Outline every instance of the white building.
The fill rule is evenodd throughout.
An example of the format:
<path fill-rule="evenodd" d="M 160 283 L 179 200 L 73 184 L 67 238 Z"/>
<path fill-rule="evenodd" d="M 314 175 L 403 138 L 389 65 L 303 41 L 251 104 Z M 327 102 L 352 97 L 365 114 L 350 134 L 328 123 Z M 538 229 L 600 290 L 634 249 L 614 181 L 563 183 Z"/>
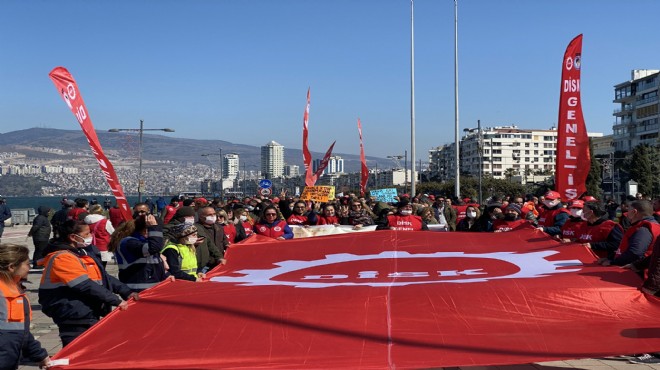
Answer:
<path fill-rule="evenodd" d="M 285 165 L 284 170 L 284 175 L 289 178 L 294 177 L 300 176 L 300 167 L 297 165 Z"/>
<path fill-rule="evenodd" d="M 231 153 L 223 156 L 223 170 L 222 179 L 228 179 L 233 180 L 238 177 L 239 169 L 239 155 L 235 153 Z"/>
<path fill-rule="evenodd" d="M 280 144 L 274 141 L 272 141 L 261 147 L 261 171 L 265 178 L 269 179 L 280 178 L 284 176 L 284 147 Z"/>
<path fill-rule="evenodd" d="M 327 167 L 326 167 L 321 175 L 338 174 L 344 173 L 344 160 L 339 156 L 330 156 Z M 313 173 L 321 166 L 322 159 L 315 159 L 312 164 Z"/>
<path fill-rule="evenodd" d="M 465 136 L 460 139 L 460 173 L 476 177 L 479 175 L 479 167 L 482 167 L 482 175 L 502 179 L 510 178 L 525 183 L 539 180 L 533 175 L 552 176 L 555 170 L 557 132 L 555 128 L 549 130 L 533 129 L 520 129 L 516 126 L 500 126 L 482 129 L 480 139 L 478 129 L 468 129 Z M 438 177 L 442 180 L 453 179 L 455 175 L 455 152 L 453 143 L 429 150 L 431 176 Z M 602 137 L 602 133 L 589 133 L 589 137 Z M 478 145 L 481 139 L 482 146 Z"/>
<path fill-rule="evenodd" d="M 614 150 L 629 152 L 635 147 L 640 144 L 658 145 L 660 128 L 659 116 L 660 108 L 659 92 L 660 80 L 660 70 L 631 70 L 631 80 L 615 85 L 615 97 L 613 102 L 621 105 L 614 110 L 615 121 L 613 125 L 613 142 Z"/>

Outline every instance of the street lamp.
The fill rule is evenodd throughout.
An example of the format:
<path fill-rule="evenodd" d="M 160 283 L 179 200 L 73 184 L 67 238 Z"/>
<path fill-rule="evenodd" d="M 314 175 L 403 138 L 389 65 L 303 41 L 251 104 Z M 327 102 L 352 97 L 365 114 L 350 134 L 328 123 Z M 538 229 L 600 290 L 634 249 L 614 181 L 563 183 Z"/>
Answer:
<path fill-rule="evenodd" d="M 142 190 L 143 186 L 142 173 L 142 158 L 143 136 L 143 131 L 154 131 L 175 132 L 175 130 L 170 128 L 150 129 L 145 129 L 144 126 L 143 120 L 140 120 L 140 127 L 137 129 L 125 129 L 113 128 L 108 130 L 108 132 L 114 132 L 112 133 L 121 132 L 139 132 L 139 143 L 138 154 L 139 158 L 138 181 L 138 202 L 141 203 L 142 201 Z"/>

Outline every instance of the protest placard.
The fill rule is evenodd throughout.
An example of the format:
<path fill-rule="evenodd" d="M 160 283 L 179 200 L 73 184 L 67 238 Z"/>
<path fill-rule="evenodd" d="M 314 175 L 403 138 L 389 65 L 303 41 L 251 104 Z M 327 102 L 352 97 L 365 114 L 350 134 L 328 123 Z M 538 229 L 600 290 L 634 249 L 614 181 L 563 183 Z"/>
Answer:
<path fill-rule="evenodd" d="M 304 200 L 318 202 L 327 202 L 332 199 L 334 199 L 334 194 L 335 190 L 334 186 L 308 186 L 304 188 L 303 192 L 300 197 L 301 200 Z"/>
<path fill-rule="evenodd" d="M 372 190 L 370 191 L 370 195 L 376 199 L 377 201 L 386 202 L 394 202 L 398 201 L 394 198 L 397 196 L 397 190 L 394 188 L 388 188 L 384 189 L 380 189 Z"/>

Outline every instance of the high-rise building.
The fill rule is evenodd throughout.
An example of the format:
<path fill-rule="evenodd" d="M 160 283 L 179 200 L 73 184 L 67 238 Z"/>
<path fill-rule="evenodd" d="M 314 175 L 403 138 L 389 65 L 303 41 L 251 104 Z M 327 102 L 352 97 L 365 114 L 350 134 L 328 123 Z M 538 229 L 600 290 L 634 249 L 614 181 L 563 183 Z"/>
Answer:
<path fill-rule="evenodd" d="M 284 175 L 287 177 L 295 177 L 300 176 L 300 170 L 298 165 L 285 165 L 284 170 Z"/>
<path fill-rule="evenodd" d="M 239 155 L 235 153 L 231 153 L 223 156 L 223 174 L 222 179 L 236 179 L 238 175 L 239 171 Z"/>
<path fill-rule="evenodd" d="M 269 179 L 280 178 L 284 176 L 284 147 L 280 144 L 274 141 L 272 141 L 261 147 L 261 171 L 265 178 Z"/>
<path fill-rule="evenodd" d="M 615 121 L 613 125 L 613 142 L 614 150 L 630 152 L 635 147 L 640 144 L 658 145 L 660 126 L 659 120 L 660 104 L 659 96 L 660 76 L 660 70 L 631 70 L 631 80 L 615 85 L 615 98 L 613 102 L 621 105 L 614 110 Z"/>
<path fill-rule="evenodd" d="M 330 156 L 327 167 L 324 170 L 322 174 L 323 175 L 335 174 L 344 173 L 344 160 L 339 156 Z M 321 166 L 322 159 L 315 159 L 312 164 L 313 173 Z"/>

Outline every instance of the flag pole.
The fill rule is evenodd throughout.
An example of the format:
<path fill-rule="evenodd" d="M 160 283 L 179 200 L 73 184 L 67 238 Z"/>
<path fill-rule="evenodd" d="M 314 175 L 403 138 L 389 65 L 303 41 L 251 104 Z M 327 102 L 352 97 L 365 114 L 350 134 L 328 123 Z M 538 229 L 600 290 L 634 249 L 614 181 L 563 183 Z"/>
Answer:
<path fill-rule="evenodd" d="M 414 0 L 411 0 L 411 73 L 411 136 L 411 198 L 416 196 L 416 177 L 415 158 L 416 154 L 415 143 L 415 107 L 414 84 Z"/>
<path fill-rule="evenodd" d="M 455 193 L 457 198 L 460 199 L 460 161 L 459 154 L 460 156 L 459 137 L 459 115 L 458 92 L 458 41 L 457 34 L 458 30 L 457 7 L 457 0 L 454 0 L 455 20 L 455 51 L 454 65 L 455 91 Z"/>

